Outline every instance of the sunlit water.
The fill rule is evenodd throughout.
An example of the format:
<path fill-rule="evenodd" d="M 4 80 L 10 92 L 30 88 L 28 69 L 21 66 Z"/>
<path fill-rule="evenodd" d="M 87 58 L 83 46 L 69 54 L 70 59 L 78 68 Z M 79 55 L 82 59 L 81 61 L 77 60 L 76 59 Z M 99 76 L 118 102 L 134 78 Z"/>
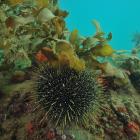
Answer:
<path fill-rule="evenodd" d="M 136 31 L 140 31 L 140 13 L 139 15 L 140 9 L 140 0 L 85 0 L 60 0 L 60 5 L 62 9 L 68 10 L 70 14 L 69 15 L 66 20 L 67 21 L 67 25 L 70 30 L 72 30 L 76 28 L 79 29 L 80 33 L 85 36 L 94 34 L 95 29 L 91 22 L 93 19 L 97 19 L 100 23 L 102 27 L 105 32 L 112 32 L 113 34 L 113 38 L 111 42 L 110 42 L 115 49 L 131 49 L 133 46 L 132 41 L 133 35 Z"/>

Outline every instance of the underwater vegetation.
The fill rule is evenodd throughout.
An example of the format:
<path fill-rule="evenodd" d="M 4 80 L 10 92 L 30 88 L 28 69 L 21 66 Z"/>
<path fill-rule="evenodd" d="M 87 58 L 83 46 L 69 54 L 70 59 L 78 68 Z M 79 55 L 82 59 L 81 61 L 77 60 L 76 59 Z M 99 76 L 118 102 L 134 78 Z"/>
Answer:
<path fill-rule="evenodd" d="M 0 4 L 0 87 L 0 139 L 5 140 L 54 140 L 115 140 L 140 140 L 140 87 L 140 68 L 139 45 L 139 34 L 134 36 L 135 45 L 131 52 L 124 50 L 114 50 L 110 43 L 113 38 L 113 33 L 105 33 L 101 27 L 100 23 L 96 20 L 91 21 L 97 31 L 91 36 L 82 36 L 77 29 L 69 31 L 64 19 L 68 16 L 68 12 L 60 9 L 57 0 L 11 0 L 7 1 L 3 0 Z"/>

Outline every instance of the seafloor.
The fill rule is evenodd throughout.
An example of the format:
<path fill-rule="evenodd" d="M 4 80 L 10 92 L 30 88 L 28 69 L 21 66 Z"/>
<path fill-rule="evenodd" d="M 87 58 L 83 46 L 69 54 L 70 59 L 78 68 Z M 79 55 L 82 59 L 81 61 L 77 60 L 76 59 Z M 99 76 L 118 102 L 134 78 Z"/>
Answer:
<path fill-rule="evenodd" d="M 101 28 L 99 22 L 94 19 L 93 23 L 96 29 L 96 33 L 90 37 L 84 37 L 80 35 L 77 29 L 71 32 L 66 27 L 65 18 L 69 13 L 60 9 L 56 0 L 9 0 L 8 2 L 4 0 L 0 2 L 0 89 L 0 140 L 140 140 L 140 56 L 140 34 L 135 34 L 134 39 L 135 45 L 132 51 L 122 50 L 115 50 L 109 45 L 109 41 L 113 39 L 113 33 L 105 34 Z M 69 101 L 71 98 L 73 101 L 70 107 L 66 109 L 63 105 L 63 101 Z M 55 99 L 62 103 L 60 107 L 58 103 L 53 109 L 53 104 L 57 103 Z M 47 81 L 52 82 L 49 87 L 46 84 Z M 52 107 L 50 112 L 45 108 Z M 63 113 L 62 117 L 59 112 L 59 108 Z M 42 103 L 40 99 L 46 100 Z M 80 101 L 76 96 L 81 97 Z M 37 102 L 41 102 L 38 107 Z M 77 112 L 81 112 L 80 116 Z M 63 120 L 63 115 L 66 116 Z M 57 121 L 56 125 L 53 124 Z M 51 102 L 53 99 L 54 103 Z"/>

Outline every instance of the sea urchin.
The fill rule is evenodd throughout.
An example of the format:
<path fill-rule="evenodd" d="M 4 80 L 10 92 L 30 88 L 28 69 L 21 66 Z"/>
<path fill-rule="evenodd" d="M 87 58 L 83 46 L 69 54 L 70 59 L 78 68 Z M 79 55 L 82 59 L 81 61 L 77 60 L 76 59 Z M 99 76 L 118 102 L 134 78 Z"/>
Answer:
<path fill-rule="evenodd" d="M 98 101 L 97 101 L 102 89 L 98 84 L 96 81 L 96 76 L 92 73 L 94 72 L 84 71 L 77 71 L 67 67 L 59 68 L 48 67 L 50 66 L 46 65 L 37 72 L 35 83 L 36 96 L 39 103 L 44 109 L 46 112 L 45 118 L 46 117 L 57 126 L 63 126 L 69 125 L 73 123 L 75 124 L 79 124 L 85 120 L 88 115 L 90 111 L 92 112 Z"/>

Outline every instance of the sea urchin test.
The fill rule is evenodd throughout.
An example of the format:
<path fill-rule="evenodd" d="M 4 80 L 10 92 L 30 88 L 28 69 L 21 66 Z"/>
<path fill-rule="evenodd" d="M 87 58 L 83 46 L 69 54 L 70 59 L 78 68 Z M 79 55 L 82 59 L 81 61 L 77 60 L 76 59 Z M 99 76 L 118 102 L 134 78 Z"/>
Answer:
<path fill-rule="evenodd" d="M 58 68 L 54 68 L 47 65 L 46 65 L 37 72 L 37 74 L 35 82 L 36 88 L 35 86 L 36 92 L 36 98 L 40 104 L 44 109 L 46 112 L 46 116 L 43 117 L 45 117 L 49 120 L 55 125 L 64 127 L 68 125 L 68 126 L 72 124 L 80 124 L 87 120 L 88 114 L 88 113 L 93 111 L 97 103 L 97 99 L 101 92 L 101 88 L 96 81 L 96 77 L 93 73 L 86 70 L 82 71 L 77 71 L 68 67 Z"/>

